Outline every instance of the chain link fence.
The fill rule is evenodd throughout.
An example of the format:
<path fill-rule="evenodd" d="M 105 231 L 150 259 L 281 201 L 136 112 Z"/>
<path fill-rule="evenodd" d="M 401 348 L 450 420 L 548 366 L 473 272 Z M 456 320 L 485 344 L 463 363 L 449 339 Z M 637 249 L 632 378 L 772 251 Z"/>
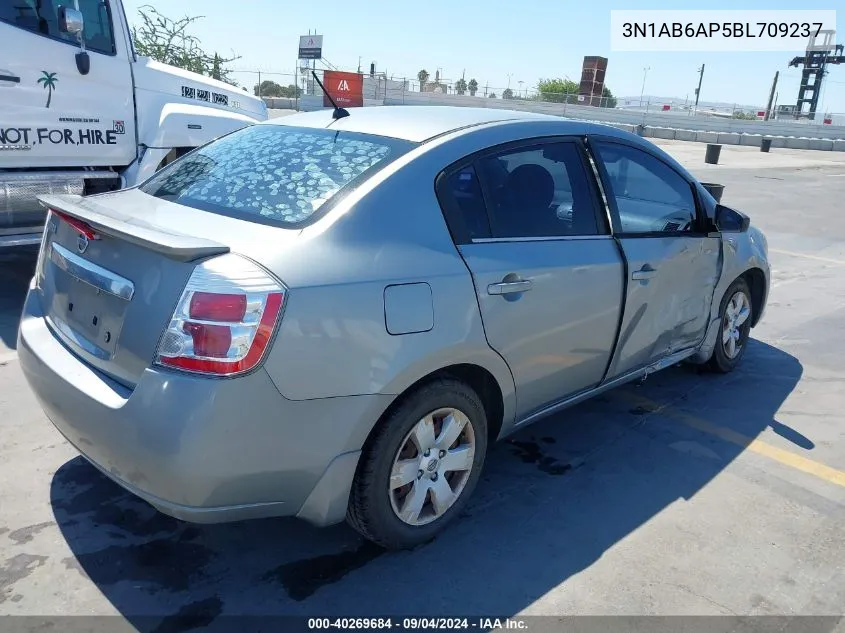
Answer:
<path fill-rule="evenodd" d="M 362 90 L 365 105 L 375 105 L 387 102 L 391 104 L 418 102 L 417 95 L 434 98 L 438 103 L 447 104 L 456 96 L 454 105 L 469 105 L 463 97 L 497 99 L 497 107 L 508 107 L 501 101 L 510 102 L 519 109 L 528 109 L 533 104 L 556 104 L 566 106 L 588 106 L 641 113 L 645 116 L 656 114 L 683 117 L 760 121 L 766 119 L 766 106 L 737 104 L 716 106 L 672 99 L 601 97 L 543 91 L 522 85 L 499 87 L 470 80 L 455 80 L 436 76 L 423 82 L 417 77 L 407 77 L 384 73 L 362 72 L 363 82 Z M 300 109 L 300 101 L 304 98 L 311 103 L 323 94 L 314 80 L 311 68 L 303 67 L 293 72 L 266 70 L 236 69 L 231 74 L 245 90 L 265 98 L 270 108 L 287 109 Z M 845 125 L 845 113 L 816 113 L 815 119 L 797 118 L 790 111 L 773 108 L 768 119 L 810 126 Z M 314 68 L 314 73 L 322 83 L 325 69 Z M 359 73 L 355 70 L 343 72 Z"/>

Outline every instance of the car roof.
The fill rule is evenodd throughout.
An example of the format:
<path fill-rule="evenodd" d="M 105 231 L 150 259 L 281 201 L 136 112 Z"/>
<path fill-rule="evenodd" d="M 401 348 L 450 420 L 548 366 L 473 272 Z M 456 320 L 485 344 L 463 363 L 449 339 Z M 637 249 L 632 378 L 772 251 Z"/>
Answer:
<path fill-rule="evenodd" d="M 541 120 L 551 120 L 572 125 L 572 132 L 581 127 L 577 122 L 566 120 L 556 116 L 537 113 L 493 108 L 475 108 L 448 106 L 378 106 L 374 107 L 349 108 L 350 116 L 333 121 L 331 109 L 300 113 L 272 119 L 261 124 L 268 125 L 282 125 L 315 128 L 323 128 L 331 124 L 330 129 L 370 134 L 401 139 L 413 142 L 421 142 L 459 129 L 497 122 Z"/>

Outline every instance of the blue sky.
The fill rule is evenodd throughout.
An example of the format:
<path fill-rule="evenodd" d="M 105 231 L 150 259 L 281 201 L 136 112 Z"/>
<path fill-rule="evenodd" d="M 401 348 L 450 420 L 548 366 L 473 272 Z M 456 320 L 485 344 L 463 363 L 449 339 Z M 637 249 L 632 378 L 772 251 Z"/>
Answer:
<path fill-rule="evenodd" d="M 429 0 L 425 3 L 379 0 L 360 2 L 321 0 L 290 2 L 279 0 L 124 0 L 130 22 L 136 19 L 138 6 L 150 3 L 168 16 L 205 15 L 193 31 L 208 49 L 242 56 L 235 64 L 238 68 L 293 73 L 299 35 L 315 30 L 324 36 L 324 56 L 338 68 L 356 70 L 360 56 L 363 69 L 375 60 L 378 70 L 400 77 L 414 77 L 421 68 L 453 80 L 465 72 L 500 93 L 510 80 L 511 89 L 534 87 L 540 78 L 568 76 L 578 80 L 583 55 L 601 55 L 609 58 L 606 83 L 616 96 L 640 95 L 644 67 L 648 67 L 645 94 L 692 99 L 701 63 L 706 64 L 700 99 L 754 105 L 765 105 L 775 71 L 780 71 L 778 104 L 795 103 L 801 74 L 799 68 L 787 68 L 788 62 L 802 51 L 774 53 L 614 53 L 610 51 L 610 10 L 615 9 L 646 9 L 679 8 L 679 3 L 662 0 L 646 3 L 594 0 L 587 2 L 562 2 L 558 0 Z M 845 65 L 831 66 L 820 104 L 825 111 L 845 114 Z M 762 2 L 710 0 L 683 8 L 732 9 L 798 9 L 801 5 L 791 0 L 769 0 Z M 812 9 L 845 9 L 845 4 L 828 2 Z M 235 75 L 241 83 L 255 83 L 247 74 Z M 836 41 L 845 42 L 845 28 L 841 28 Z"/>

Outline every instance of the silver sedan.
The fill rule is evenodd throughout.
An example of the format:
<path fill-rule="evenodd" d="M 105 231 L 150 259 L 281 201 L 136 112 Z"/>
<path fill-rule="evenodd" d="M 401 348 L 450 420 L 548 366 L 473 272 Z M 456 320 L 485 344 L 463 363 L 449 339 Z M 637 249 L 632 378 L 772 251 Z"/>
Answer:
<path fill-rule="evenodd" d="M 430 540 L 461 513 L 479 479 L 490 442 L 595 394 L 685 360 L 727 373 L 740 362 L 751 330 L 763 315 L 770 279 L 766 240 L 743 213 L 719 204 L 682 166 L 650 142 L 617 129 L 554 117 L 494 109 L 384 107 L 358 109 L 339 119 L 330 110 L 293 115 L 231 133 L 181 158 L 136 188 L 89 197 L 53 196 L 41 199 L 50 210 L 38 262 L 21 319 L 18 350 L 26 377 L 57 430 L 103 473 L 168 515 L 206 523 L 291 514 L 320 526 L 347 520 L 365 536 L 388 548 L 408 548 Z"/>

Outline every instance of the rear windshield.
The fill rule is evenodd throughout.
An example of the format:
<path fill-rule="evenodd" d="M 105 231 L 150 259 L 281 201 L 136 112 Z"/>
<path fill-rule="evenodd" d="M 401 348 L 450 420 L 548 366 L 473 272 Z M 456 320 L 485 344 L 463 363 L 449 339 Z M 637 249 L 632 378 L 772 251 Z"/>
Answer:
<path fill-rule="evenodd" d="M 255 125 L 230 134 L 196 150 L 161 171 L 143 184 L 140 189 L 147 194 L 190 207 L 265 224 L 288 226 L 304 225 L 315 219 L 317 211 L 330 200 L 336 199 L 412 148 L 414 143 L 383 137 L 323 129 L 314 129 L 280 125 Z"/>

